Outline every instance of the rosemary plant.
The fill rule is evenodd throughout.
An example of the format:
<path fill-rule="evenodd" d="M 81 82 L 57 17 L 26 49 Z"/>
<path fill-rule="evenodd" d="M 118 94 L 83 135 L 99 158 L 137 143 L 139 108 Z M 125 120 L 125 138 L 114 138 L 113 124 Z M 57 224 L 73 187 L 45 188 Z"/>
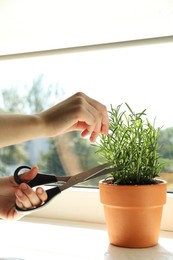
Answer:
<path fill-rule="evenodd" d="M 117 171 L 111 173 L 112 183 L 116 184 L 127 185 L 136 185 L 153 184 L 157 182 L 155 177 L 158 177 L 161 170 L 163 164 L 159 163 L 158 144 L 158 139 L 160 128 L 155 128 L 155 119 L 152 125 L 147 118 L 144 110 L 140 113 L 134 113 L 130 107 L 126 102 L 127 111 L 121 111 L 122 104 L 114 108 L 111 104 L 111 108 L 109 112 L 110 126 L 109 133 L 107 136 L 103 135 L 100 135 L 100 142 L 96 143 L 97 148 L 96 153 L 105 159 L 106 162 L 112 162 L 113 166 L 117 166 Z"/>

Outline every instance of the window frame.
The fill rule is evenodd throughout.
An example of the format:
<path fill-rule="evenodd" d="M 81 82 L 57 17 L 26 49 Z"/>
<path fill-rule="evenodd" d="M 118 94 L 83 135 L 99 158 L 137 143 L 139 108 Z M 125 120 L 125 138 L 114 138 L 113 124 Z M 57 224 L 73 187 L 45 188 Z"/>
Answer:
<path fill-rule="evenodd" d="M 31 219 L 32 217 L 55 219 L 60 219 L 74 221 L 79 221 L 105 224 L 105 220 L 104 215 L 103 208 L 100 202 L 99 195 L 99 190 L 94 188 L 70 188 L 58 196 L 46 207 L 38 211 L 34 212 L 30 215 Z M 147 44 L 157 44 L 166 42 L 173 41 L 173 35 L 168 37 L 163 37 L 150 39 L 130 41 L 126 42 L 118 43 L 100 44 L 98 45 L 78 47 L 63 49 L 54 50 L 20 54 L 0 56 L 0 60 L 17 59 L 19 58 L 34 57 L 45 55 L 52 55 L 60 53 L 65 53 L 85 51 L 91 51 L 97 49 L 102 49 L 114 47 L 122 47 L 134 45 Z M 166 230 L 173 231 L 173 219 L 171 219 L 173 212 L 173 193 L 167 193 L 167 202 L 163 209 L 163 215 L 161 229 Z"/>
<path fill-rule="evenodd" d="M 58 49 L 83 46 L 106 43 L 127 41 L 139 39 L 145 39 L 165 36 L 169 36 L 173 34 L 173 17 L 172 19 L 173 3 L 171 0 L 164 1 L 164 0 L 157 1 L 143 0 L 139 2 L 138 0 L 125 1 L 113 0 L 106 1 L 92 0 L 82 1 L 78 0 L 72 1 L 67 0 L 61 1 L 47 0 L 27 1 L 15 0 L 11 1 L 7 0 L 0 3 L 0 28 L 1 34 L 0 51 L 0 55 L 23 53 Z"/>

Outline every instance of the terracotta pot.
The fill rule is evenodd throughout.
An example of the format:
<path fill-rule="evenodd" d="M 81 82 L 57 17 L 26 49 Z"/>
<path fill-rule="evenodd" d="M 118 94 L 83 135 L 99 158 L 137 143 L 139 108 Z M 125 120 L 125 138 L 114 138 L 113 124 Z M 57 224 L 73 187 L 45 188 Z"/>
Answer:
<path fill-rule="evenodd" d="M 162 181 L 158 184 L 146 185 L 116 185 L 104 183 L 105 182 L 101 181 L 99 183 L 100 196 L 100 200 L 104 207 L 105 218 L 108 231 L 109 239 L 110 243 L 117 246 L 132 248 L 141 248 L 150 247 L 156 245 L 158 242 L 160 230 L 163 206 L 166 202 L 167 181 Z"/>

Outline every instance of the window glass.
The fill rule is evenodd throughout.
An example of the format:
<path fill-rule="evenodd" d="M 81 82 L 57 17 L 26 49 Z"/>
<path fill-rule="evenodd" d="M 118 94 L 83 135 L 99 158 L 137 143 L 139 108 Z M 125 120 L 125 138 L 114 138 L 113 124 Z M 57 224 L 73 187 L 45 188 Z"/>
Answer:
<path fill-rule="evenodd" d="M 103 48 L 97 46 L 90 48 L 81 48 L 72 50 L 52 52 L 44 54 L 9 57 L 0 59 L 0 107 L 1 113 L 15 112 L 16 113 L 35 113 L 45 109 L 75 93 L 81 91 L 105 104 L 109 109 L 110 105 L 116 106 L 126 102 L 132 107 L 135 112 L 140 112 L 146 108 L 148 118 L 152 120 L 156 119 L 156 125 L 162 127 L 159 141 L 162 145 L 160 151 L 162 160 L 166 162 L 162 175 L 168 182 L 168 190 L 173 192 L 173 135 L 172 94 L 173 79 L 172 75 L 173 59 L 173 42 L 146 44 L 144 40 L 143 44 L 117 45 L 108 45 Z M 6 147 L 0 150 L 0 176 L 12 175 L 14 170 L 19 164 L 25 164 L 32 165 L 37 164 L 41 172 L 50 173 L 54 173 L 58 175 L 72 175 L 97 165 L 101 159 L 95 153 L 95 147 L 91 144 L 87 138 L 82 139 L 79 132 L 73 132 L 49 139 L 43 138 L 13 146 Z M 95 188 L 98 183 L 98 179 L 84 183 Z"/>

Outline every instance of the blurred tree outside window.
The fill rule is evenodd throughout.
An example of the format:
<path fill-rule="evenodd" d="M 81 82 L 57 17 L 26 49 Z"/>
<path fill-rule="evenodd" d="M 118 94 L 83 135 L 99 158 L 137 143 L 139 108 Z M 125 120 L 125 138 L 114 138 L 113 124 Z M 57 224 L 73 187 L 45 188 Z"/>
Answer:
<path fill-rule="evenodd" d="M 71 51 L 63 53 L 57 51 L 55 55 L 45 55 L 35 56 L 31 54 L 31 58 L 0 59 L 0 113 L 36 113 L 50 107 L 78 91 L 82 91 L 92 97 L 99 100 L 109 108 L 109 104 L 118 105 L 125 101 L 139 112 L 145 109 L 153 119 L 156 117 L 156 121 L 161 129 L 159 140 L 159 152 L 161 156 L 160 160 L 165 163 L 161 176 L 168 181 L 168 191 L 173 191 L 173 130 L 172 99 L 171 92 L 173 81 L 172 73 L 173 59 L 173 42 L 159 44 L 146 44 L 122 47 L 101 48 L 97 48 L 89 50 Z M 80 138 L 80 132 L 75 131 L 53 138 L 46 138 L 38 139 L 0 149 L 0 176 L 12 175 L 16 167 L 22 164 L 27 164 L 31 166 L 37 164 L 41 172 L 59 175 L 72 175 L 93 167 L 104 161 L 95 152 L 95 146 L 91 144 L 87 138 Z M 98 187 L 98 178 L 86 182 L 82 184 L 91 187 Z"/>

